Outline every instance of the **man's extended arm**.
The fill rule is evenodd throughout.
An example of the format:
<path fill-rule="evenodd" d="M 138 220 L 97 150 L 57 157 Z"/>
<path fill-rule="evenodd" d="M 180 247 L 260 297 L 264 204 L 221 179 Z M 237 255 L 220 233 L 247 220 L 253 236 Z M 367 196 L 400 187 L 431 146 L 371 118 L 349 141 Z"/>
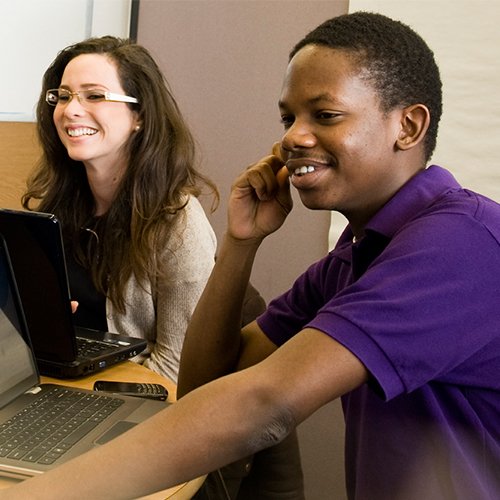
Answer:
<path fill-rule="evenodd" d="M 99 499 L 137 498 L 199 476 L 278 442 L 298 424 L 327 402 L 357 387 L 367 379 L 367 372 L 359 360 L 341 345 L 323 333 L 309 328 L 301 332 L 260 363 L 249 368 L 221 378 L 191 392 L 173 405 L 110 442 L 55 469 L 6 490 L 0 490 L 0 499 L 9 500 L 31 499 L 46 500 L 62 497 L 66 500 L 86 498 Z"/>

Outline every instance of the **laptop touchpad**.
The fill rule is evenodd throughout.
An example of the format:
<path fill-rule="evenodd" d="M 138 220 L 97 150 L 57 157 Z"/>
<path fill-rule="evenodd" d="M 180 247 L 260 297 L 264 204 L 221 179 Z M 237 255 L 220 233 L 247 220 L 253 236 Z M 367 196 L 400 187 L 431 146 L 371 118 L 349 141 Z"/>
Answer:
<path fill-rule="evenodd" d="M 120 421 L 115 424 L 107 431 L 96 440 L 96 444 L 102 445 L 113 439 L 123 433 L 127 431 L 136 425 L 136 423 L 127 421 Z"/>

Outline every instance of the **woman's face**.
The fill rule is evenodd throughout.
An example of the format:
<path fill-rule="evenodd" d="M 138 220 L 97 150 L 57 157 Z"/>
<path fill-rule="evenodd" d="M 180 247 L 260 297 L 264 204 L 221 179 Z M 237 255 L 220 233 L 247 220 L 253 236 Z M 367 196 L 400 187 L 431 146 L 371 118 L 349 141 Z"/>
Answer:
<path fill-rule="evenodd" d="M 83 162 L 87 170 L 90 168 L 115 175 L 125 170 L 127 160 L 123 155 L 123 147 L 132 133 L 135 133 L 139 124 L 137 115 L 126 103 L 101 100 L 92 101 L 92 94 L 87 100 L 74 95 L 64 103 L 61 98 L 55 107 L 53 118 L 59 137 L 72 159 Z M 67 64 L 62 77 L 59 88 L 75 93 L 83 90 L 96 89 L 96 96 L 108 92 L 123 95 L 125 93 L 121 85 L 115 63 L 104 54 L 84 54 L 76 57 Z"/>

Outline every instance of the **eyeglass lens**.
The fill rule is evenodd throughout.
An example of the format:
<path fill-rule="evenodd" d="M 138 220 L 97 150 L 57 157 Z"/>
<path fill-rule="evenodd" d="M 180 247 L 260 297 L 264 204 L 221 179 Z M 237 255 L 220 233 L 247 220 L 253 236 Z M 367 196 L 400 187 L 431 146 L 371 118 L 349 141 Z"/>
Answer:
<path fill-rule="evenodd" d="M 47 102 L 52 105 L 55 105 L 59 103 L 64 104 L 68 103 L 72 100 L 73 96 L 77 96 L 82 104 L 86 103 L 101 102 L 106 100 L 106 92 L 99 89 L 88 89 L 72 92 L 66 89 L 55 89 L 47 91 Z"/>

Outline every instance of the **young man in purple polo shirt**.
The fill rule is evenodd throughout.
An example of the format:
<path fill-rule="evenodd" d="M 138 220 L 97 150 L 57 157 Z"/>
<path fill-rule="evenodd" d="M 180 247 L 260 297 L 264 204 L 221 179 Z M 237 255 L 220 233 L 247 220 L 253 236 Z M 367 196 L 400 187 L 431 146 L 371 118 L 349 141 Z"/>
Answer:
<path fill-rule="evenodd" d="M 460 187 L 449 172 L 435 165 L 426 168 L 435 146 L 441 110 L 441 81 L 431 50 L 409 27 L 377 14 L 357 13 L 332 19 L 312 31 L 293 49 L 280 97 L 280 109 L 285 131 L 281 142 L 270 155 L 245 170 L 234 183 L 230 198 L 227 231 L 213 272 L 188 330 L 179 379 L 179 395 L 186 394 L 177 404 L 100 449 L 10 491 L 14 499 L 35 491 L 42 497 L 89 497 L 137 496 L 197 476 L 276 443 L 322 405 L 341 396 L 346 417 L 346 469 L 348 498 L 365 500 L 494 499 L 500 498 L 500 225 L 500 205 Z M 241 306 L 255 256 L 262 241 L 281 226 L 292 207 L 289 182 L 299 191 L 302 202 L 311 209 L 335 210 L 345 215 L 349 223 L 334 250 L 299 277 L 291 290 L 272 302 L 263 316 L 240 331 Z"/>

